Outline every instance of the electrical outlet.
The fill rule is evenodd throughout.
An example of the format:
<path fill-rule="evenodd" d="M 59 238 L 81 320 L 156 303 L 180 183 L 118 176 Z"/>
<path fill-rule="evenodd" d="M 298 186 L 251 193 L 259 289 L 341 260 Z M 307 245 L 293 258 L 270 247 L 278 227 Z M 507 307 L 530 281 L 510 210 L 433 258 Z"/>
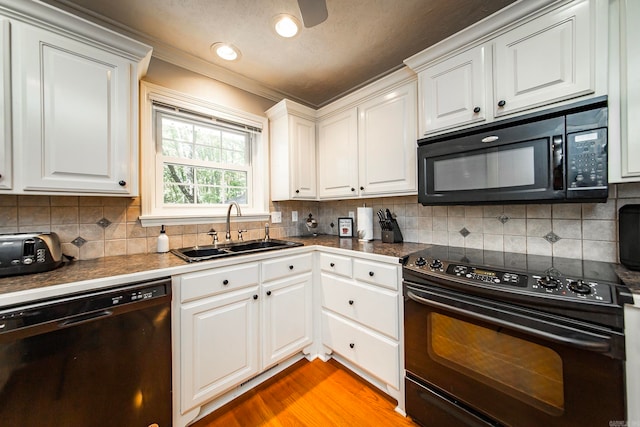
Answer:
<path fill-rule="evenodd" d="M 275 224 L 276 223 L 281 223 L 282 221 L 282 212 L 276 211 L 278 212 L 271 212 L 271 222 Z"/>
<path fill-rule="evenodd" d="M 355 215 L 354 211 L 349 211 L 348 216 L 353 219 L 355 220 Z"/>
<path fill-rule="evenodd" d="M 292 222 L 297 222 L 298 220 L 298 212 L 296 211 L 292 211 Z"/>

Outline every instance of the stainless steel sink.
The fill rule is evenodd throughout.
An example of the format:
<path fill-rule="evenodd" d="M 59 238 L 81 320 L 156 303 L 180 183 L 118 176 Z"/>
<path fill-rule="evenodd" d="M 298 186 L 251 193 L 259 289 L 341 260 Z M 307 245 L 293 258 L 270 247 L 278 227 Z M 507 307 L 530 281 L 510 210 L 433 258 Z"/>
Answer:
<path fill-rule="evenodd" d="M 301 243 L 272 239 L 269 240 L 256 240 L 241 242 L 235 242 L 222 244 L 193 247 L 189 247 L 171 250 L 172 253 L 188 262 L 195 262 L 245 254 L 281 249 L 304 245 Z"/>

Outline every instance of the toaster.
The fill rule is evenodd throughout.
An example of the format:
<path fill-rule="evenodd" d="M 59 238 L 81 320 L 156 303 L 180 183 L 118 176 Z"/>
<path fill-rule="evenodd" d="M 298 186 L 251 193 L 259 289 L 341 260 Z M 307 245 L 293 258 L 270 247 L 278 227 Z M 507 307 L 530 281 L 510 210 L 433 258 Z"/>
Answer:
<path fill-rule="evenodd" d="M 27 274 L 48 271 L 57 268 L 63 264 L 63 257 L 59 238 L 57 234 L 52 232 L 46 233 L 39 233 L 20 233 L 0 234 L 0 276 L 5 276 Z"/>

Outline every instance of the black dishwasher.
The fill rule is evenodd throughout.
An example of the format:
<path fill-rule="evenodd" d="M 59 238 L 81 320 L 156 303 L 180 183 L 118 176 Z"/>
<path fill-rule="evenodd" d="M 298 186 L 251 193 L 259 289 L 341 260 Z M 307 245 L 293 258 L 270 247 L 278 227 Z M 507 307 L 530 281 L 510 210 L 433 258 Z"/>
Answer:
<path fill-rule="evenodd" d="M 169 277 L 159 280 L 129 284 L 115 288 L 36 302 L 23 305 L 0 309 L 0 423 L 4 426 L 112 426 L 124 427 L 171 426 L 172 407 L 171 382 L 171 283 Z"/>

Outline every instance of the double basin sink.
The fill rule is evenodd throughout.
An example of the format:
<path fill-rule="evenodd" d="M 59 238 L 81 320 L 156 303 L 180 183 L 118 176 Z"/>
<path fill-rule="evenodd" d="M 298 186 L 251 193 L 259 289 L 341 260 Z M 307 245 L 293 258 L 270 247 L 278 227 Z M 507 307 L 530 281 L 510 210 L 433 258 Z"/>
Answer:
<path fill-rule="evenodd" d="M 248 254 L 265 251 L 289 248 L 304 245 L 301 243 L 273 239 L 268 240 L 253 240 L 202 246 L 173 249 L 170 251 L 187 262 L 195 262 L 237 255 Z"/>

